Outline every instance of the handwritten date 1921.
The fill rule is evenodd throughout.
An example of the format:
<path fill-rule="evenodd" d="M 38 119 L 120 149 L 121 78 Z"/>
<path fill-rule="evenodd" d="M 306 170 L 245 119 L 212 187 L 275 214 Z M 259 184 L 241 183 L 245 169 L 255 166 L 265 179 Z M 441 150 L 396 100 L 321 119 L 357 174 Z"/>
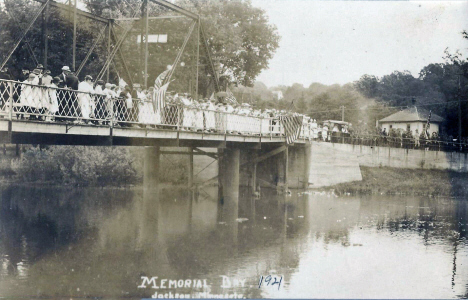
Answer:
<path fill-rule="evenodd" d="M 279 291 L 282 281 L 283 277 L 281 276 L 275 276 L 269 275 L 265 277 L 262 275 L 259 280 L 259 284 L 258 285 L 260 289 L 262 285 L 265 286 L 271 286 L 278 285 L 278 289 Z"/>

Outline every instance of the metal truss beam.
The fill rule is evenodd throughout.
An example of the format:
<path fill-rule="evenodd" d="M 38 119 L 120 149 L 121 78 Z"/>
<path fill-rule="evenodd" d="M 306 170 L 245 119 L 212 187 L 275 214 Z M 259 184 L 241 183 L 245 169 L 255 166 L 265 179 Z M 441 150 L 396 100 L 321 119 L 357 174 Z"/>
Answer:
<path fill-rule="evenodd" d="M 194 20 L 199 20 L 199 15 L 196 14 L 182 8 L 168 1 L 162 0 L 149 0 L 154 3 L 162 6 L 167 8 L 171 10 L 179 13 L 185 16 Z"/>
<path fill-rule="evenodd" d="M 194 21 L 193 21 L 186 36 L 181 49 L 180 49 L 171 69 L 168 75 L 165 79 L 164 83 L 170 82 L 171 78 L 175 71 L 180 59 L 191 36 L 196 23 L 198 22 Z"/>
<path fill-rule="evenodd" d="M 214 159 L 218 159 L 218 155 L 216 153 L 212 153 L 204 151 L 198 148 L 194 148 L 193 150 L 197 152 L 193 154 L 196 155 L 205 155 L 210 157 Z"/>
<path fill-rule="evenodd" d="M 78 15 L 86 17 L 106 24 L 108 23 L 108 19 L 101 17 L 85 11 L 77 9 L 77 11 L 76 11 Z M 74 8 L 70 8 L 67 4 L 60 3 L 53 1 L 49 1 L 51 6 L 57 8 L 62 9 L 68 12 L 73 12 Z M 34 0 L 40 3 L 45 3 L 44 1 L 38 0 Z"/>
<path fill-rule="evenodd" d="M 168 19 L 179 18 L 183 18 L 186 16 L 175 15 L 173 16 L 164 16 L 152 17 L 148 17 L 148 20 Z M 117 18 L 119 19 L 114 19 L 114 21 L 138 21 L 142 19 L 140 18 Z"/>

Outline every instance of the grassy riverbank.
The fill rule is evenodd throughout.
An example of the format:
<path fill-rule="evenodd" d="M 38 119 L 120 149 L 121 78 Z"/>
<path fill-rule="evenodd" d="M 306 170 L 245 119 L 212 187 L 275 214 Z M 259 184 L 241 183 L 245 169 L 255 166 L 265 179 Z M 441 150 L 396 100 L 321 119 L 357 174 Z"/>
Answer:
<path fill-rule="evenodd" d="M 358 182 L 342 183 L 327 189 L 334 189 L 337 194 L 349 193 L 356 194 L 387 194 L 392 195 L 399 194 L 437 196 L 445 196 L 468 197 L 468 173 L 461 173 L 453 171 L 449 171 L 429 169 L 407 169 L 383 167 L 361 167 L 361 171 L 363 180 Z"/>

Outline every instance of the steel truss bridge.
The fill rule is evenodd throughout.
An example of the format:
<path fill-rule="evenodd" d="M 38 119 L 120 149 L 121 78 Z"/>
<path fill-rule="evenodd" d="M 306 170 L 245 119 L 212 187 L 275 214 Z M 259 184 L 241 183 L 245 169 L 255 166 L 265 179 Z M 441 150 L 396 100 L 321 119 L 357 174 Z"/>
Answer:
<path fill-rule="evenodd" d="M 245 147 L 252 146 L 259 148 L 261 143 L 285 143 L 284 127 L 281 121 L 276 119 L 251 116 L 169 104 L 161 111 L 155 111 L 152 101 L 135 99 L 129 104 L 126 99 L 111 98 L 103 94 L 94 94 L 67 89 L 39 86 L 17 81 L 0 80 L 0 133 L 4 143 L 29 144 L 116 145 L 141 146 L 159 145 L 172 146 L 185 146 L 222 147 L 227 143 L 245 143 Z M 297 143 L 304 143 L 312 137 L 312 129 L 307 122 L 303 126 Z"/>
<path fill-rule="evenodd" d="M 299 138 L 292 144 L 287 144 L 283 124 L 279 120 L 171 105 L 166 105 L 165 110 L 155 111 L 150 103 L 127 103 L 120 99 L 110 99 L 103 95 L 83 93 L 78 91 L 30 85 L 26 83 L 2 80 L 0 84 L 0 143 L 24 144 L 145 146 L 144 186 L 154 186 L 160 178 L 160 154 L 181 154 L 176 152 L 164 152 L 159 148 L 164 146 L 187 147 L 191 150 L 183 153 L 189 156 L 189 187 L 193 182 L 193 155 L 198 154 L 210 156 L 218 160 L 218 175 L 212 179 L 218 181 L 220 199 L 226 212 L 237 211 L 241 171 L 248 176 L 249 185 L 255 189 L 257 185 L 257 174 L 264 184 L 287 191 L 289 182 L 289 165 L 298 165 L 301 169 L 301 185 L 308 188 L 311 156 L 310 138 L 313 131 L 303 123 Z M 98 21 L 105 26 L 76 71 L 78 75 L 107 30 L 107 58 L 96 80 L 109 76 L 109 68 L 116 56 L 120 57 L 131 86 L 133 82 L 121 50 L 122 44 L 137 21 L 146 26 L 142 26 L 144 45 L 144 82 L 146 86 L 148 63 L 148 19 L 169 18 L 182 16 L 192 20 L 191 24 L 174 62 L 173 67 L 163 84 L 170 81 L 193 31 L 197 31 L 196 98 L 198 97 L 198 84 L 200 60 L 200 50 L 205 52 L 208 72 L 212 75 L 215 91 L 220 91 L 219 78 L 214 66 L 200 16 L 175 5 L 165 0 L 143 0 L 139 10 L 134 11 L 133 17 L 121 21 L 133 21 L 124 28 L 122 35 L 117 36 L 114 31 L 117 19 L 108 19 L 80 10 L 69 0 L 68 5 L 50 0 L 36 0 L 42 4 L 8 54 L 0 67 L 4 67 L 32 27 L 37 18 L 44 12 L 47 19 L 48 7 L 52 6 L 73 13 L 73 52 L 72 69 L 76 69 L 76 38 L 77 14 Z M 147 7 L 148 1 L 158 4 L 180 15 L 177 16 L 149 16 Z M 43 66 L 47 69 L 47 27 L 44 32 Z M 217 153 L 203 151 L 197 147 L 209 147 L 218 149 Z M 89 103 L 88 107 L 83 110 L 83 103 Z"/>
<path fill-rule="evenodd" d="M 72 0 L 68 0 L 68 4 L 47 0 L 35 0 L 42 4 L 28 24 L 25 29 L 19 27 L 21 34 L 12 47 L 6 57 L 0 64 L 0 70 L 6 65 L 21 43 L 25 40 L 27 48 L 31 51 L 31 47 L 25 38 L 41 14 L 46 21 L 49 16 L 49 7 L 53 7 L 73 15 L 72 69 L 78 76 L 88 61 L 91 55 L 98 45 L 107 35 L 107 58 L 101 70 L 95 79 L 96 81 L 105 77 L 109 82 L 109 69 L 117 56 L 123 66 L 126 77 L 129 81 L 129 85 L 133 88 L 133 77 L 130 73 L 128 65 L 120 48 L 136 24 L 141 24 L 142 47 L 140 53 L 143 71 L 142 78 L 138 78 L 144 86 L 148 86 L 148 45 L 149 27 L 148 20 L 165 19 L 185 17 L 192 20 L 183 42 L 175 58 L 171 70 L 164 80 L 164 84 L 170 81 L 178 65 L 188 43 L 194 31 L 197 33 L 196 75 L 195 86 L 195 96 L 198 100 L 198 92 L 200 57 L 200 51 L 204 52 L 207 63 L 207 70 L 211 77 L 216 92 L 220 91 L 219 75 L 215 69 L 208 43 L 208 39 L 203 27 L 201 16 L 164 0 L 142 0 L 137 9 L 133 11 L 132 17 L 126 18 L 109 19 L 78 9 L 76 0 L 72 7 Z M 92 46 L 78 67 L 76 58 L 77 16 L 88 18 L 104 26 L 100 31 Z M 176 13 L 175 15 L 150 16 L 148 6 L 149 1 Z M 48 31 L 46 25 L 44 31 L 43 59 L 42 63 L 45 69 L 48 63 Z M 123 34 L 117 35 L 114 27 L 122 27 Z M 119 25 L 117 21 L 127 22 L 126 26 Z"/>

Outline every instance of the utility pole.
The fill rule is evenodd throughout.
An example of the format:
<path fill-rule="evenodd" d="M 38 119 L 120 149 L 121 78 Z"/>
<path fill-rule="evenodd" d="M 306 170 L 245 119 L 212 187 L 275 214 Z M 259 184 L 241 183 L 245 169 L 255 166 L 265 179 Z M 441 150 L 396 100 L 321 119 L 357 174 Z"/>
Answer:
<path fill-rule="evenodd" d="M 145 38 L 145 54 L 144 73 L 144 83 L 145 87 L 147 87 L 148 73 L 148 55 L 149 57 L 148 48 L 148 39 L 149 31 L 148 33 L 149 23 L 149 16 L 148 1 L 146 0 L 145 3 L 146 14 Z"/>
<path fill-rule="evenodd" d="M 48 55 L 48 30 L 49 10 L 49 4 L 46 4 L 46 6 L 43 12 L 43 40 L 44 44 L 43 59 L 43 65 L 45 69 L 48 69 L 48 59 L 47 61 Z"/>
<path fill-rule="evenodd" d="M 461 142 L 462 134 L 462 124 L 461 117 L 462 119 L 461 110 L 461 74 L 458 74 L 458 140 L 459 144 Z"/>
<path fill-rule="evenodd" d="M 74 8 L 73 27 L 73 43 L 72 54 L 73 58 L 72 65 L 72 71 L 74 72 L 76 71 L 75 66 L 76 68 L 76 37 L 77 19 L 77 0 L 75 0 L 74 4 Z"/>
<path fill-rule="evenodd" d="M 342 111 L 342 120 L 344 123 L 344 112 L 345 106 L 340 106 L 340 107 Z"/>

